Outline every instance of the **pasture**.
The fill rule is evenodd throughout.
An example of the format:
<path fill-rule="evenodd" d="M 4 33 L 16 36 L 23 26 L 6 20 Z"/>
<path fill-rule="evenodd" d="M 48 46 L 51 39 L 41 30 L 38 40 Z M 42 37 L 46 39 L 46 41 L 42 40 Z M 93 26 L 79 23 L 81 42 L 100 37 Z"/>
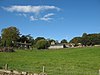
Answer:
<path fill-rule="evenodd" d="M 12 53 L 6 52 L 1 52 L 0 55 L 0 68 L 1 68 L 6 64 L 10 65 L 9 66 L 9 70 L 10 69 L 21 71 L 24 71 L 35 72 L 39 73 L 42 72 L 42 66 L 45 66 L 45 72 L 49 75 L 98 75 L 98 71 L 100 68 L 100 47 L 88 47 L 84 48 L 69 48 L 54 50 L 35 50 L 37 49 L 29 50 L 15 50 L 17 51 Z"/>

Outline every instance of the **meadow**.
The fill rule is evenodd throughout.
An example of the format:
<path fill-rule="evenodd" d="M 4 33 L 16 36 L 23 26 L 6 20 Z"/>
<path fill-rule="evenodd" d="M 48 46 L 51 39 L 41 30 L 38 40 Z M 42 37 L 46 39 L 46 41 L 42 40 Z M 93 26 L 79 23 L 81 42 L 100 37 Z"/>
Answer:
<path fill-rule="evenodd" d="M 3 52 L 5 53 L 1 52 L 0 55 L 0 68 L 1 68 L 6 64 L 10 65 L 9 66 L 9 70 L 10 69 L 21 71 L 24 71 L 35 72 L 39 73 L 42 72 L 42 66 L 45 66 L 45 72 L 49 75 L 98 75 L 98 72 L 100 68 L 100 47 L 86 47 L 84 48 L 69 48 L 54 50 L 35 50 L 37 49 L 29 50 L 16 50 L 15 52 L 11 53 L 7 52 L 9 53 Z"/>

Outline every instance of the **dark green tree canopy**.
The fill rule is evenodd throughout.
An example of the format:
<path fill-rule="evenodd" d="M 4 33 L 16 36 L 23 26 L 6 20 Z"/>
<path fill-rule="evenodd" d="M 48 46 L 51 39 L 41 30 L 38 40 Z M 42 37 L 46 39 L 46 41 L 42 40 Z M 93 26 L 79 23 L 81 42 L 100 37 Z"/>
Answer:
<path fill-rule="evenodd" d="M 32 46 L 34 44 L 34 40 L 32 36 L 30 34 L 28 35 L 24 35 L 20 36 L 20 39 L 19 37 L 18 42 L 25 43 L 23 42 L 30 43 L 31 43 Z"/>
<path fill-rule="evenodd" d="M 89 46 L 92 45 L 90 46 L 95 45 L 100 45 L 100 34 L 99 33 L 97 34 L 98 33 L 92 34 L 83 33 L 82 37 L 75 37 L 69 42 L 74 43 L 76 43 L 74 44 L 80 43 L 85 46 Z"/>
<path fill-rule="evenodd" d="M 61 40 L 61 43 L 68 43 L 66 39 L 62 39 L 64 40 Z"/>
<path fill-rule="evenodd" d="M 82 37 L 84 37 L 88 35 L 87 33 L 83 33 Z"/>
<path fill-rule="evenodd" d="M 100 44 L 100 34 L 89 34 L 86 36 L 82 37 L 82 44 L 85 45 L 96 45 Z"/>

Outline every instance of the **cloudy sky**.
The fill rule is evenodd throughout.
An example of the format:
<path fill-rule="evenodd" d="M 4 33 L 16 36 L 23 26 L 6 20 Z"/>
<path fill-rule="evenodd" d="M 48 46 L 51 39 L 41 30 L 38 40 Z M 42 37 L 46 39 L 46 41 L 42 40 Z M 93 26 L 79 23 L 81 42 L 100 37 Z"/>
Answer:
<path fill-rule="evenodd" d="M 76 36 L 81 36 L 83 32 L 90 33 L 100 33 L 100 0 L 0 0 L 0 31 L 4 28 L 11 26 L 15 26 L 20 30 L 21 34 L 28 35 L 26 34 L 30 34 L 35 38 L 41 36 L 47 38 L 51 38 L 57 40 L 65 39 L 69 40 Z M 1 35 L 1 31 L 0 33 Z"/>

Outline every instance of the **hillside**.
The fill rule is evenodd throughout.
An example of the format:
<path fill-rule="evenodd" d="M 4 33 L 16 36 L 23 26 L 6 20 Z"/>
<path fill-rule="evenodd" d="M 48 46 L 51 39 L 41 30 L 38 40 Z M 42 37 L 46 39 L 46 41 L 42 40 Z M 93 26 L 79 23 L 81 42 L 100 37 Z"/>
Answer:
<path fill-rule="evenodd" d="M 42 70 L 42 66 L 45 66 L 45 72 L 49 75 L 98 75 L 98 71 L 100 68 L 100 47 L 89 47 L 85 48 L 70 48 L 54 50 L 16 50 L 16 52 L 12 53 L 2 53 L 1 51 L 0 56 L 0 67 L 5 66 L 3 65 L 7 64 L 9 65 L 9 69 L 12 69 L 22 71 L 39 72 L 43 71 Z"/>

